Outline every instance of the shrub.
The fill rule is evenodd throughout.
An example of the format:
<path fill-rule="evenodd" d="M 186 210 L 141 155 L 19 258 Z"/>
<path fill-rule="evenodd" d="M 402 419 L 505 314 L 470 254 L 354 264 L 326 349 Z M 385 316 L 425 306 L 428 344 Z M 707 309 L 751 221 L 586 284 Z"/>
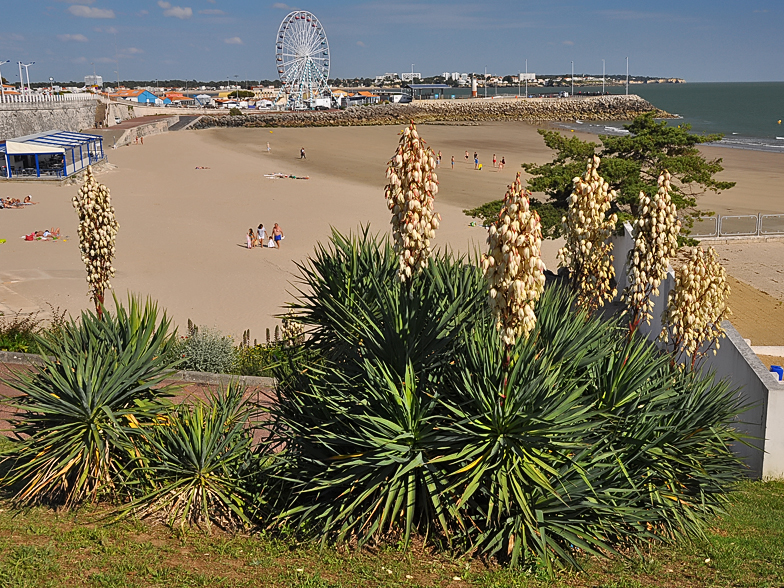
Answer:
<path fill-rule="evenodd" d="M 220 331 L 203 326 L 197 327 L 189 321 L 188 326 L 188 335 L 177 344 L 172 353 L 178 358 L 182 360 L 181 368 L 195 371 L 228 374 L 232 373 L 237 361 L 237 351 L 234 346 L 233 341 L 230 337 L 222 335 Z"/>
<path fill-rule="evenodd" d="M 25 315 L 18 313 L 12 317 L 7 317 L 2 313 L 0 313 L 0 350 L 5 351 L 27 353 L 33 353 L 37 350 L 35 334 L 41 330 L 39 318 L 36 315 Z"/>
<path fill-rule="evenodd" d="M 15 500 L 27 504 L 44 501 L 61 502 L 70 507 L 84 500 L 94 500 L 103 490 L 108 492 L 124 480 L 126 470 L 138 457 L 137 445 L 144 426 L 149 423 L 162 411 L 161 399 L 167 391 L 156 388 L 170 371 L 171 364 L 164 359 L 171 344 L 168 319 L 165 314 L 159 319 L 156 305 L 149 301 L 142 305 L 136 298 L 130 297 L 127 310 L 115 299 L 116 315 L 105 310 L 101 319 L 93 312 L 83 312 L 79 322 L 71 320 L 62 326 L 57 337 L 36 337 L 37 343 L 42 353 L 42 365 L 30 373 L 17 373 L 10 384 L 22 394 L 11 405 L 21 413 L 13 419 L 13 432 L 19 442 L 12 458 L 12 470 L 2 481 L 3 486 L 21 485 Z"/>
<path fill-rule="evenodd" d="M 254 457 L 251 450 L 254 406 L 247 401 L 245 388 L 232 382 L 225 390 L 209 393 L 206 402 L 198 400 L 193 404 L 181 404 L 167 413 L 147 437 L 147 442 L 143 447 L 144 465 L 133 473 L 133 483 L 143 489 L 143 494 L 124 509 L 125 513 L 133 512 L 143 517 L 160 518 L 172 526 L 199 525 L 209 531 L 213 523 L 227 529 L 251 524 L 248 513 L 252 505 L 251 496 L 247 486 Z"/>
<path fill-rule="evenodd" d="M 230 109 L 229 113 L 231 116 L 235 116 L 243 114 L 242 113 L 239 108 L 234 107 Z"/>
<path fill-rule="evenodd" d="M 619 318 L 608 321 L 577 309 L 574 295 L 557 287 L 546 288 L 536 307 L 537 320 L 528 338 L 519 337 L 510 348 L 500 340 L 485 304 L 488 289 L 479 270 L 464 259 L 440 253 L 406 285 L 395 279 L 397 260 L 390 244 L 364 232 L 355 237 L 336 234 L 302 270 L 304 282 L 294 308 L 311 335 L 304 347 L 318 354 L 318 364 L 298 355 L 288 373 L 281 374 L 272 416 L 273 441 L 282 447 L 293 501 L 279 519 L 325 541 L 385 542 L 422 534 L 429 540 L 519 564 L 576 565 L 575 548 L 598 555 L 631 541 L 699 534 L 705 519 L 719 509 L 726 491 L 739 475 L 738 462 L 727 446 L 736 436 L 730 425 L 740 409 L 735 391 L 698 373 L 672 367 L 668 356 L 621 325 Z"/>

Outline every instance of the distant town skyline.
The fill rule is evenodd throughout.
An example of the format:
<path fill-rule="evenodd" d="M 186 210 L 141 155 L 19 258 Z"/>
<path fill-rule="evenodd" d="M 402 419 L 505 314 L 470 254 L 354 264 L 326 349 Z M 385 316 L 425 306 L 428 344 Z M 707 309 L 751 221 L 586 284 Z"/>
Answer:
<path fill-rule="evenodd" d="M 178 79 L 214 80 L 277 79 L 274 50 L 277 29 L 284 16 L 294 8 L 313 11 L 323 24 L 329 40 L 332 78 L 374 77 L 383 73 L 415 70 L 428 77 L 445 71 L 484 72 L 506 75 L 524 71 L 527 58 L 529 71 L 552 74 L 569 73 L 573 61 L 575 74 L 601 74 L 604 58 L 607 75 L 625 73 L 627 55 L 632 75 L 683 78 L 689 81 L 784 81 L 784 5 L 778 0 L 716 2 L 707 0 L 643 2 L 639 0 L 570 3 L 558 0 L 471 2 L 465 0 L 408 2 L 352 0 L 296 3 L 238 0 L 134 0 L 34 0 L 24 3 L 6 3 L 0 25 L 0 62 L 10 60 L 0 71 L 10 83 L 19 82 L 17 61 L 36 63 L 28 69 L 32 82 L 81 80 L 95 71 L 106 83 L 119 77 L 124 80 Z"/>

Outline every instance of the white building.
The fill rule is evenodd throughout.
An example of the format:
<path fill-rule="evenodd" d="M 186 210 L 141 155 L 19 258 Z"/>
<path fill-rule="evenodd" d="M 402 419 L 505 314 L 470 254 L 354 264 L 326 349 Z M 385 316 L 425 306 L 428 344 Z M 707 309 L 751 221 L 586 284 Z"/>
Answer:
<path fill-rule="evenodd" d="M 519 80 L 520 82 L 531 81 L 535 81 L 536 79 L 536 73 L 532 73 L 528 72 L 530 73 L 520 73 L 519 76 Z"/>
<path fill-rule="evenodd" d="M 409 72 L 405 72 L 400 75 L 401 82 L 407 82 L 411 83 L 415 80 L 421 80 L 422 78 L 421 73 Z"/>
<path fill-rule="evenodd" d="M 102 87 L 103 83 L 102 76 L 98 75 L 89 75 L 84 77 L 85 86 L 93 86 Z"/>

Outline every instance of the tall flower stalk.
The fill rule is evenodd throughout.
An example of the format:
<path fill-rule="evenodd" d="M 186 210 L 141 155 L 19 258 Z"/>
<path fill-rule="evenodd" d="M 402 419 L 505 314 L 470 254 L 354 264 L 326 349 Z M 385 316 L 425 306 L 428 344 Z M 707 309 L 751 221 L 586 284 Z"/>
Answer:
<path fill-rule="evenodd" d="M 79 215 L 78 237 L 79 235 L 81 257 L 87 272 L 87 280 L 90 290 L 90 295 L 95 305 L 98 316 L 102 317 L 105 290 L 111 287 L 110 278 L 114 276 L 115 271 L 112 262 L 115 252 L 115 243 L 117 231 L 119 227 L 111 201 L 110 192 L 106 186 L 97 182 L 90 165 L 88 166 L 84 183 L 72 200 L 73 204 Z"/>
<path fill-rule="evenodd" d="M 488 238 L 489 251 L 482 259 L 482 268 L 489 283 L 490 306 L 496 321 L 496 327 L 505 345 L 510 348 L 520 336 L 527 337 L 537 322 L 533 307 L 543 291 L 545 282 L 545 267 L 541 257 L 542 230 L 538 212 L 530 210 L 528 194 L 523 187 L 519 171 L 516 180 L 508 187 L 498 219 L 490 226 Z"/>
<path fill-rule="evenodd" d="M 568 210 L 562 221 L 566 242 L 565 246 L 559 250 L 558 255 L 561 267 L 570 268 L 572 286 L 576 291 L 578 304 L 590 311 L 596 310 L 615 297 L 616 291 L 612 284 L 615 275 L 613 266 L 612 245 L 608 240 L 617 222 L 617 214 L 607 215 L 616 193 L 598 173 L 600 158 L 594 155 L 589 161 L 584 176 L 573 178 L 574 188 L 568 202 Z"/>
<path fill-rule="evenodd" d="M 669 295 L 667 311 L 662 319 L 663 327 L 660 337 L 662 341 L 671 343 L 676 359 L 689 359 L 692 366 L 713 347 L 714 355 L 720 346 L 719 339 L 725 334 L 721 323 L 732 313 L 727 304 L 731 289 L 727 282 L 725 269 L 720 263 L 716 251 L 711 247 L 705 250 L 700 247 L 695 247 L 686 263 L 675 269 L 675 286 Z"/>
<path fill-rule="evenodd" d="M 629 252 L 629 263 L 628 284 L 624 292 L 623 298 L 632 311 L 630 330 L 635 331 L 643 321 L 650 324 L 654 304 L 651 297 L 659 295 L 659 286 L 665 277 L 670 260 L 677 252 L 677 238 L 680 231 L 680 222 L 677 218 L 677 210 L 670 197 L 670 175 L 665 169 L 658 179 L 658 190 L 656 195 L 649 197 L 641 192 L 639 199 L 640 217 L 635 221 L 634 230 L 635 247 Z"/>
<path fill-rule="evenodd" d="M 427 265 L 431 252 L 430 241 L 435 235 L 435 230 L 439 227 L 440 215 L 434 212 L 434 199 L 438 191 L 435 155 L 418 134 L 415 124 L 412 123 L 402 131 L 398 147 L 394 156 L 388 165 L 386 176 L 388 180 L 385 191 L 388 207 L 392 213 L 391 223 L 393 227 L 394 247 L 399 259 L 398 278 L 405 282 Z"/>

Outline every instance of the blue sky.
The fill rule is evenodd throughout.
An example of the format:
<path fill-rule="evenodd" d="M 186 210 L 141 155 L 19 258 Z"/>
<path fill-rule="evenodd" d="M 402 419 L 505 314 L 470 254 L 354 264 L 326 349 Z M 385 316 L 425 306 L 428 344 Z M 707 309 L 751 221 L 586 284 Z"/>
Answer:
<path fill-rule="evenodd" d="M 31 80 L 80 80 L 94 69 L 105 78 L 115 78 L 118 65 L 121 79 L 189 78 L 202 80 L 275 78 L 274 42 L 278 25 L 291 8 L 309 10 L 318 16 L 327 31 L 331 53 L 331 77 L 368 76 L 394 71 L 409 71 L 413 62 L 416 70 L 430 76 L 445 71 L 484 71 L 506 74 L 524 70 L 527 57 L 529 70 L 538 73 L 567 73 L 573 60 L 576 73 L 601 73 L 601 59 L 605 59 L 608 74 L 625 72 L 625 56 L 629 56 L 631 74 L 685 78 L 689 81 L 784 81 L 784 2 L 780 0 L 581 1 L 441 0 L 424 1 L 364 0 L 275 2 L 239 0 L 4 0 L 0 15 L 0 60 L 12 60 L 0 70 L 9 81 L 18 81 L 17 60 L 37 62 L 30 69 Z"/>

